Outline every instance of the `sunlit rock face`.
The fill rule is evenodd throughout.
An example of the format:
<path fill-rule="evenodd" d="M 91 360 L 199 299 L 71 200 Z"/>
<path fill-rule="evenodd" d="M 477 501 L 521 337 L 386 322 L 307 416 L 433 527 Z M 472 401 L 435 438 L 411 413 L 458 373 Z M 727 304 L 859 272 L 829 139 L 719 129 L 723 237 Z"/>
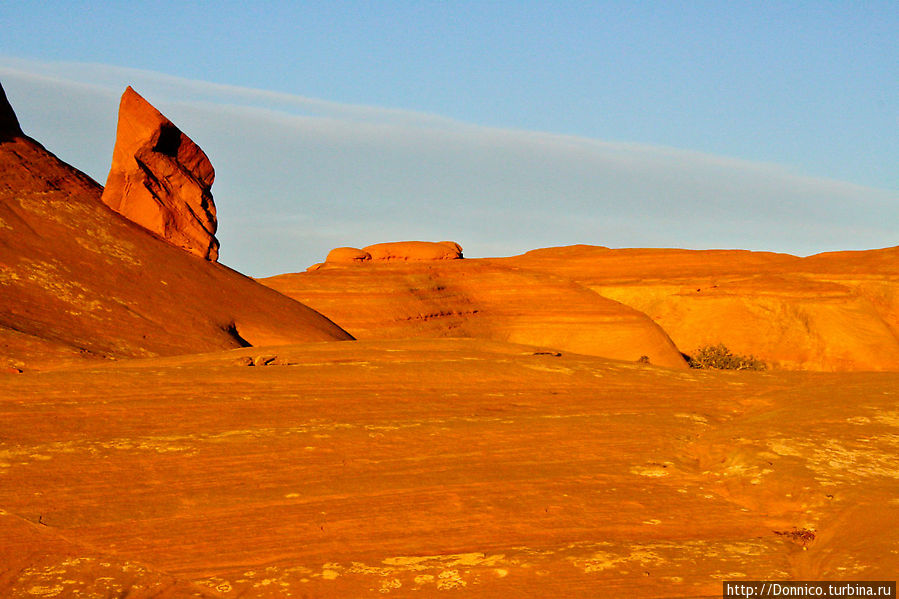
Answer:
<path fill-rule="evenodd" d="M 218 260 L 219 243 L 215 236 L 217 226 L 216 211 L 210 189 L 214 179 L 214 170 L 206 154 L 170 121 L 129 86 L 121 98 L 116 142 L 110 171 L 102 199 L 110 207 L 174 245 L 210 261 Z"/>

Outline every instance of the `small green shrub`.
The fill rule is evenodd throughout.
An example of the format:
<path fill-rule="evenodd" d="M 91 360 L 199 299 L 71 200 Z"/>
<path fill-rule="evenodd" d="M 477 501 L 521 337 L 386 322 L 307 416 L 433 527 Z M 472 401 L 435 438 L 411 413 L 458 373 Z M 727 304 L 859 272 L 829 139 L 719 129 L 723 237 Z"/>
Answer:
<path fill-rule="evenodd" d="M 701 347 L 694 352 L 692 356 L 687 356 L 690 367 L 700 369 L 739 370 L 747 370 L 760 371 L 767 370 L 767 364 L 751 355 L 747 356 L 733 354 L 724 344 L 719 343 L 718 345 L 709 345 Z"/>

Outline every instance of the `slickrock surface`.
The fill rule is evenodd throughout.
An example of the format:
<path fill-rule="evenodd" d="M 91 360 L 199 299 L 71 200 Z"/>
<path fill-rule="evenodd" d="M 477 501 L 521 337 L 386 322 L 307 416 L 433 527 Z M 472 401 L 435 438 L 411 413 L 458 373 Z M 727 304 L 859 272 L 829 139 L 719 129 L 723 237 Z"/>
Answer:
<path fill-rule="evenodd" d="M 136 599 L 199 597 L 206 598 L 219 597 L 216 593 L 134 561 L 70 540 L 45 524 L 39 515 L 37 522 L 0 509 L 0 553 L 3 563 L 0 567 L 0 593 L 5 597 L 16 599 L 42 597 L 65 599 L 72 597 L 96 598 L 125 596 Z"/>
<path fill-rule="evenodd" d="M 214 179 L 214 170 L 207 156 L 195 143 L 129 86 L 121 97 L 116 140 L 111 167 L 102 197 L 103 202 L 132 221 L 151 231 L 175 246 L 212 261 L 217 260 L 219 243 L 215 237 L 217 226 L 216 211 L 210 189 Z"/>
<path fill-rule="evenodd" d="M 544 273 L 526 271 L 478 260 L 465 259 L 428 262 L 366 262 L 355 265 L 328 264 L 309 272 L 283 275 L 260 280 L 265 284 L 319 311 L 360 339 L 427 337 L 469 337 L 545 346 L 549 348 L 632 361 L 646 356 L 652 364 L 684 368 L 686 363 L 664 331 L 644 314 L 565 279 Z"/>
<path fill-rule="evenodd" d="M 497 264 L 563 276 L 647 314 L 667 332 L 681 351 L 689 353 L 703 345 L 723 343 L 734 352 L 755 355 L 776 368 L 834 371 L 859 370 L 899 370 L 899 248 L 822 254 L 806 258 L 765 252 L 644 249 L 613 250 L 591 246 L 572 246 L 537 250 L 516 257 L 491 260 Z"/>
<path fill-rule="evenodd" d="M 86 596 L 181 597 L 198 588 L 215 597 L 720 597 L 722 579 L 893 579 L 899 545 L 899 373 L 743 373 L 680 371 L 574 355 L 535 354 L 535 348 L 474 340 L 423 339 L 241 349 L 209 355 L 165 358 L 0 378 L 0 596 Z"/>
<path fill-rule="evenodd" d="M 95 359 L 153 356 L 233 348 L 248 344 L 333 340 L 350 338 L 348 334 L 321 315 L 219 264 L 200 260 L 162 241 L 110 209 L 100 201 L 101 187 L 87 176 L 64 163 L 26 136 L 15 136 L 0 142 L 0 367 L 26 370 Z"/>

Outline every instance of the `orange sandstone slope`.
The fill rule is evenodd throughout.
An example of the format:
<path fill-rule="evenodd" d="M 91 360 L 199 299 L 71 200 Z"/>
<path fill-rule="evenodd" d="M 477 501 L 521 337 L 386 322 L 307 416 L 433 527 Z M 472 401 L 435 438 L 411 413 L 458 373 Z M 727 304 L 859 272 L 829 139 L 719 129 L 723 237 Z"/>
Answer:
<path fill-rule="evenodd" d="M 599 295 L 564 278 L 495 264 L 482 260 L 458 259 L 462 249 L 451 243 L 406 242 L 371 246 L 362 250 L 342 248 L 329 254 L 329 261 L 302 273 L 286 274 L 261 280 L 263 283 L 318 310 L 360 339 L 427 337 L 461 337 L 480 338 L 539 346 L 635 362 L 644 355 L 655 365 L 685 368 L 684 360 L 664 331 L 641 312 Z"/>
<path fill-rule="evenodd" d="M 87 176 L 56 158 L 38 143 L 24 135 L 0 87 L 0 279 L 0 367 L 32 368 L 73 361 L 85 357 L 135 357 L 218 350 L 246 345 L 350 339 L 346 332 L 313 310 L 283 296 L 226 267 L 201 259 L 169 244 L 111 210 L 99 200 L 103 189 Z"/>
<path fill-rule="evenodd" d="M 675 371 L 572 354 L 535 356 L 532 348 L 474 339 L 417 339 L 311 344 L 130 361 L 0 379 L 0 597 L 27 597 L 31 588 L 55 589 L 63 596 L 135 597 L 186 596 L 188 584 L 222 598 L 343 597 L 721 597 L 722 580 L 881 580 L 894 578 L 899 540 L 899 463 L 897 445 L 899 373 L 835 373 Z M 180 584 L 184 594 L 159 594 L 160 584 Z M 248 368 L 262 354 L 272 365 Z"/>
<path fill-rule="evenodd" d="M 899 248 L 858 252 L 838 252 L 803 258 L 784 254 L 727 250 L 699 251 L 672 249 L 613 249 L 591 246 L 572 246 L 537 250 L 516 257 L 492 260 L 497 264 L 565 276 L 601 294 L 645 312 L 667 332 L 681 350 L 688 353 L 703 345 L 723 343 L 735 352 L 756 355 L 774 367 L 831 371 L 846 370 L 899 370 Z"/>
<path fill-rule="evenodd" d="M 851 289 L 860 297 L 870 303 L 895 335 L 899 338 L 899 245 L 894 247 L 863 251 L 847 251 L 823 253 L 804 258 L 797 268 L 797 273 L 842 285 Z"/>

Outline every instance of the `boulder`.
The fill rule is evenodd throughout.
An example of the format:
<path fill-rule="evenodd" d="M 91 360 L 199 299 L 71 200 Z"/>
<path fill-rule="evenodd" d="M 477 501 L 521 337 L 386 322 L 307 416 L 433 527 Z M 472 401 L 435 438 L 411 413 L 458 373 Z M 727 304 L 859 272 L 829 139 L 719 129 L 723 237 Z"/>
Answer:
<path fill-rule="evenodd" d="M 116 140 L 111 167 L 102 197 L 103 202 L 119 213 L 176 246 L 211 261 L 217 260 L 219 243 L 215 236 L 217 225 L 215 205 L 210 191 L 214 178 L 214 170 L 207 156 L 197 145 L 129 86 L 121 98 Z"/>
<path fill-rule="evenodd" d="M 369 261 L 373 258 L 369 252 L 357 248 L 347 247 L 339 247 L 330 251 L 326 258 L 326 263 L 343 264 L 356 263 Z"/>

